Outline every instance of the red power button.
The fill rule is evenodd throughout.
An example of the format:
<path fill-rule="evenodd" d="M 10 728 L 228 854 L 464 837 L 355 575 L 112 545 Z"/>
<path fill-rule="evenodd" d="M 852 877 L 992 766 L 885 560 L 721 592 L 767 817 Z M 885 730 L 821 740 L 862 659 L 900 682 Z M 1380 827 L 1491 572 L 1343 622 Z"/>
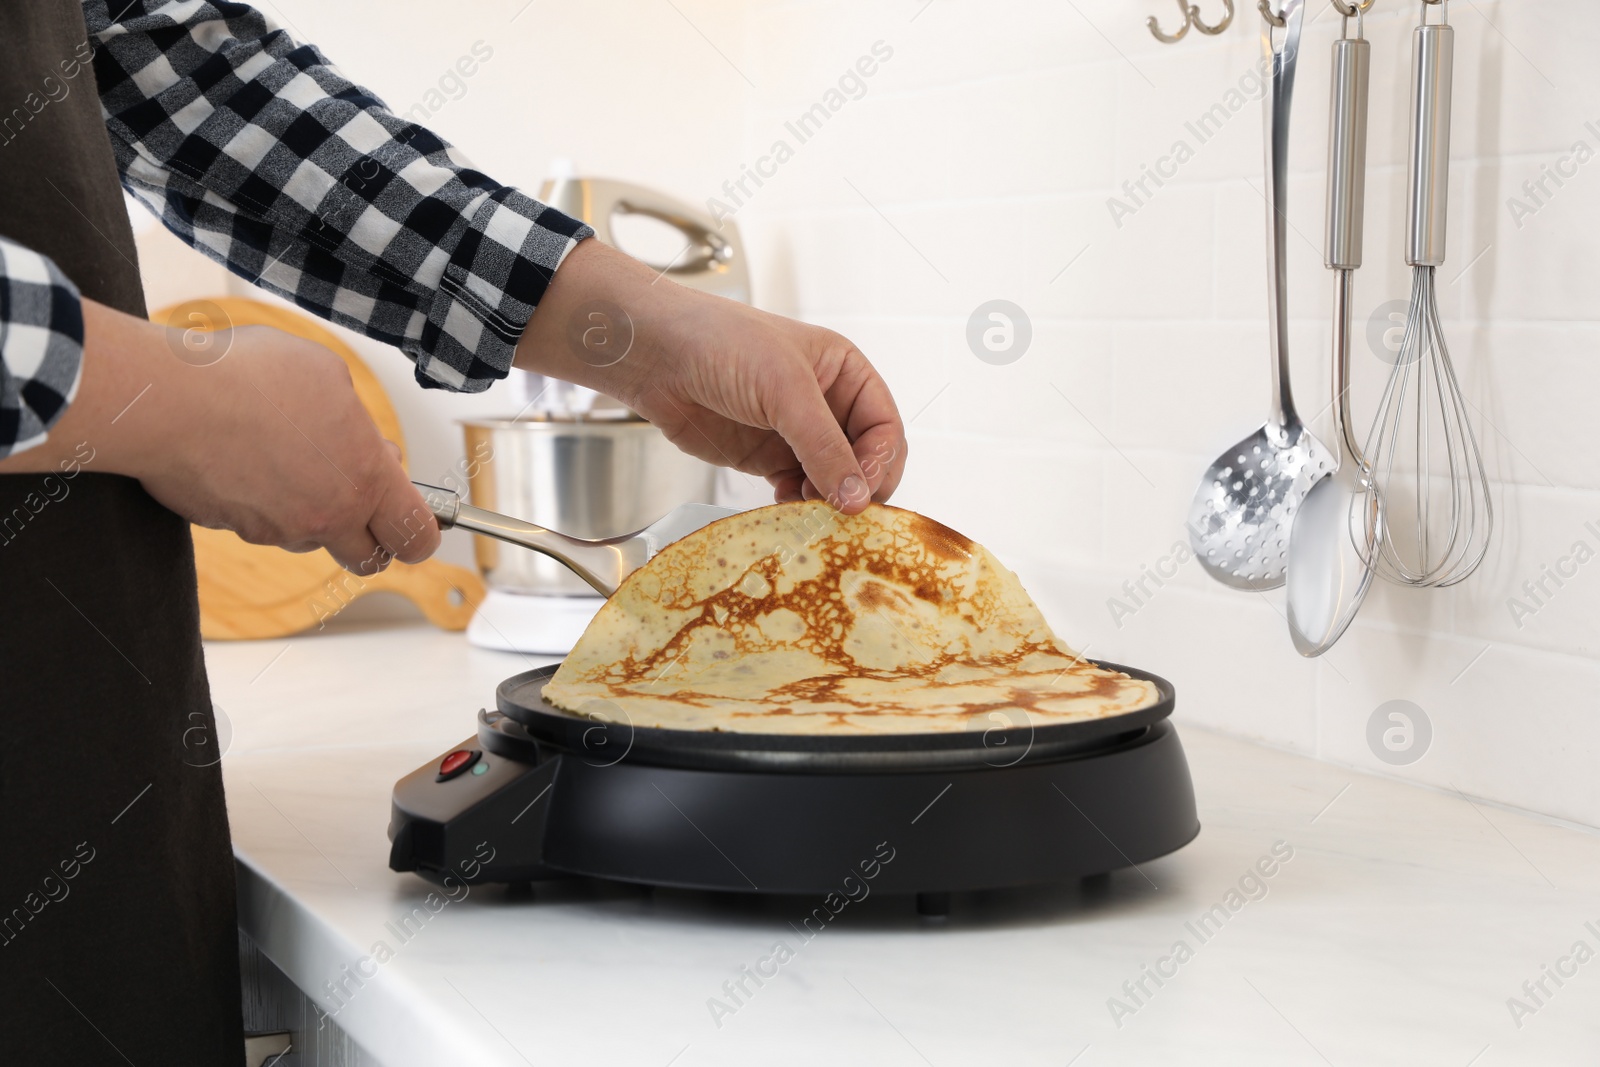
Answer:
<path fill-rule="evenodd" d="M 444 757 L 440 764 L 436 781 L 444 782 L 461 774 L 477 762 L 481 755 L 481 751 L 473 750 L 457 750 Z"/>

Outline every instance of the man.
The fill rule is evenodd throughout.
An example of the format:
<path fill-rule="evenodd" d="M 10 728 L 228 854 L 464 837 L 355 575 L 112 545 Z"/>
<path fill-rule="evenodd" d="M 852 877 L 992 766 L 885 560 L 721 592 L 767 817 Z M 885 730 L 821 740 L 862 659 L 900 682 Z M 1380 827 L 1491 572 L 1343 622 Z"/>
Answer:
<path fill-rule="evenodd" d="M 233 330 L 223 359 L 202 367 L 177 357 L 166 328 L 147 322 L 119 181 L 193 246 L 302 307 L 402 349 L 425 387 L 481 391 L 516 365 L 599 389 L 631 405 L 693 455 L 767 477 L 780 500 L 825 497 L 849 512 L 892 493 L 904 464 L 903 427 L 885 385 L 858 350 L 838 335 L 679 287 L 594 240 L 586 227 L 481 174 L 434 134 L 403 120 L 248 7 L 232 3 L 0 0 L 0 131 L 0 806 L 0 1046 L 8 1063 L 226 1064 L 241 1061 L 233 875 L 219 770 L 185 765 L 183 735 L 212 716 L 199 641 L 189 522 L 233 529 L 247 540 L 302 551 L 323 547 L 352 570 L 426 558 L 439 542 L 416 491 L 358 402 L 341 361 L 320 347 L 264 328 Z M 581 360 L 564 341 L 570 319 L 596 300 L 622 307 L 636 327 L 630 355 L 603 369 Z"/>

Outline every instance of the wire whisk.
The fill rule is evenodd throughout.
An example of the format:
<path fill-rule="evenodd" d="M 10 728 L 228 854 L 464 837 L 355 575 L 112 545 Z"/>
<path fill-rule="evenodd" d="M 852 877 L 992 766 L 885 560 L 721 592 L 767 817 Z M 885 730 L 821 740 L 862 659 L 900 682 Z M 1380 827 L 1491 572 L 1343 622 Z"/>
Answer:
<path fill-rule="evenodd" d="M 1382 493 L 1389 512 L 1373 565 L 1378 573 L 1395 582 L 1420 587 L 1453 585 L 1471 575 L 1486 555 L 1494 519 L 1487 474 L 1439 319 L 1433 266 L 1415 266 L 1406 330 L 1397 359 L 1379 403 L 1379 413 L 1364 449 L 1372 460 L 1374 489 Z"/>
<path fill-rule="evenodd" d="M 1440 0 L 1423 0 L 1423 20 L 1414 32 L 1411 137 L 1408 182 L 1407 263 L 1413 267 L 1413 283 L 1404 337 L 1364 450 L 1372 465 L 1370 491 L 1381 493 L 1387 510 L 1385 529 L 1370 562 L 1376 571 L 1395 582 L 1418 587 L 1449 586 L 1468 578 L 1485 558 L 1495 522 L 1489 481 L 1438 315 L 1435 268 L 1444 262 L 1454 32 L 1447 23 L 1427 24 L 1428 5 L 1445 9 Z"/>

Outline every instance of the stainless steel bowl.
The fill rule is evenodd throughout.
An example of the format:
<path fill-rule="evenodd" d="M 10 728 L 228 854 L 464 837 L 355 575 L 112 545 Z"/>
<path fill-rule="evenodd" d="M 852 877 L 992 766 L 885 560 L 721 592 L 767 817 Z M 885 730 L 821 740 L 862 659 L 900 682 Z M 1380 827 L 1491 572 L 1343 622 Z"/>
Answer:
<path fill-rule="evenodd" d="M 641 529 L 682 503 L 712 501 L 716 468 L 677 449 L 655 426 L 641 420 L 585 421 L 525 418 L 464 420 L 471 503 L 582 538 L 608 537 Z M 551 558 L 480 535 L 474 539 L 478 569 L 492 588 L 518 593 L 575 596 L 595 595 L 589 586 Z"/>

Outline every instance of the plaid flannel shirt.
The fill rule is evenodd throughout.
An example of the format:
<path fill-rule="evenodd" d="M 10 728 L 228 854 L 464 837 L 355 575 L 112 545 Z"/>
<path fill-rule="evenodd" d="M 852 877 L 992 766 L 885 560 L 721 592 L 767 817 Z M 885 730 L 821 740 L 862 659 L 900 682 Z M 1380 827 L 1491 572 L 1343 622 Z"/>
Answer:
<path fill-rule="evenodd" d="M 48 428 L 72 400 L 80 379 L 83 332 L 82 310 L 77 289 L 47 257 L 0 236 L 0 458 L 43 442 Z"/>
<path fill-rule="evenodd" d="M 427 129 L 393 115 L 373 94 L 342 77 L 316 47 L 297 43 L 251 7 L 234 3 L 86 0 L 84 7 L 103 112 L 124 185 L 176 234 L 229 269 L 307 310 L 401 349 L 414 361 L 421 385 L 479 392 L 507 373 L 520 335 L 558 265 L 591 229 L 474 169 L 462 154 Z M 0 456 L 36 443 L 70 398 L 81 358 L 82 327 L 37 310 L 55 302 L 16 296 L 44 276 L 76 306 L 76 291 L 46 262 L 11 244 L 0 265 L 0 418 Z M 34 330 L 57 331 L 38 359 Z M 13 282 L 12 259 L 26 264 Z"/>

